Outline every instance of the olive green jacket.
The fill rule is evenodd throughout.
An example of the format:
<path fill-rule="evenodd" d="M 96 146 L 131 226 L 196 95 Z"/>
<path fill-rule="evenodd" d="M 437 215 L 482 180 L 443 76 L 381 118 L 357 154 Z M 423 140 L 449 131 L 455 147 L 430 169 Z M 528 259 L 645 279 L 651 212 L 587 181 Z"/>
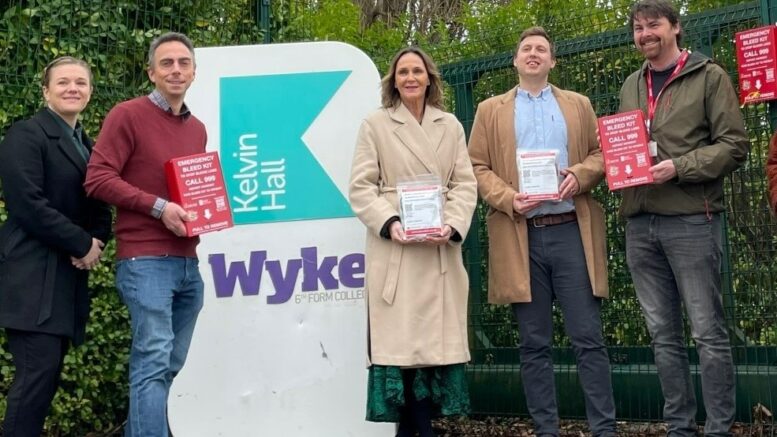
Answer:
<path fill-rule="evenodd" d="M 694 51 L 678 75 L 669 81 L 660 95 L 653 123 L 652 137 L 658 144 L 658 161 L 672 159 L 677 172 L 676 178 L 661 184 L 643 185 L 622 190 L 623 196 L 620 213 L 627 218 L 642 213 L 677 215 L 720 212 L 724 210 L 723 178 L 746 160 L 749 149 L 749 142 L 735 91 L 726 72 L 709 58 Z M 647 61 L 642 67 L 627 78 L 620 92 L 620 112 L 640 109 L 647 115 L 647 87 L 646 83 Z"/>

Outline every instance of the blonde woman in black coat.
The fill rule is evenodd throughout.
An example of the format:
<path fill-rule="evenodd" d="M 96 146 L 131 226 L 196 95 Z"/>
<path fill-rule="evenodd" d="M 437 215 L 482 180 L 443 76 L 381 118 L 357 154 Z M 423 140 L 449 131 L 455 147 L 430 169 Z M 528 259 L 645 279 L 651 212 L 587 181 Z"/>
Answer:
<path fill-rule="evenodd" d="M 58 385 L 63 361 L 69 345 L 82 343 L 89 310 L 88 271 L 97 265 L 104 245 L 110 237 L 111 213 L 107 205 L 87 198 L 83 186 L 84 177 L 92 143 L 82 130 L 78 117 L 89 101 L 92 90 L 92 72 L 86 62 L 70 57 L 62 57 L 54 60 L 44 69 L 42 89 L 47 106 L 31 118 L 13 124 L 0 145 L 0 178 L 8 215 L 7 221 L 0 228 L 0 326 L 5 329 L 16 372 L 7 397 L 7 408 L 3 423 L 4 437 L 39 436 Z"/>

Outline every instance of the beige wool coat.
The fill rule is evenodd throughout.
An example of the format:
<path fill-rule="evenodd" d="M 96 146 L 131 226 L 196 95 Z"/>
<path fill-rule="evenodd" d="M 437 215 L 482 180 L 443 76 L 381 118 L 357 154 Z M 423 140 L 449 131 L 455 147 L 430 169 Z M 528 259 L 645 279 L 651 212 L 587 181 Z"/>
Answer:
<path fill-rule="evenodd" d="M 526 218 L 513 210 L 513 199 L 518 189 L 518 172 L 516 162 L 515 110 L 514 106 L 517 87 L 506 93 L 488 99 L 479 104 L 469 142 L 469 152 L 477 180 L 480 195 L 490 207 L 486 217 L 489 237 L 489 302 L 501 304 L 531 301 L 528 242 Z M 594 296 L 608 297 L 605 220 L 602 208 L 589 193 L 603 179 L 603 162 L 596 132 L 597 120 L 589 99 L 579 94 L 552 87 L 552 92 L 556 99 L 566 122 L 568 141 L 569 167 L 580 185 L 579 193 L 573 197 L 589 277 Z"/>
<path fill-rule="evenodd" d="M 468 277 L 463 264 L 460 242 L 450 241 L 441 247 L 416 244 L 401 245 L 379 235 L 384 224 L 393 216 L 399 216 L 397 182 L 420 175 L 433 174 L 440 177 L 444 193 L 443 221 L 465 238 L 469 229 L 477 198 L 475 179 L 467 152 L 463 128 L 454 116 L 428 105 L 420 125 L 405 106 L 401 104 L 397 108 L 381 109 L 368 116 L 362 124 L 356 144 L 349 190 L 349 197 L 353 210 L 367 228 L 366 257 L 366 283 L 369 331 L 369 359 L 372 364 L 399 366 L 426 366 L 462 363 L 470 360 L 467 332 Z"/>

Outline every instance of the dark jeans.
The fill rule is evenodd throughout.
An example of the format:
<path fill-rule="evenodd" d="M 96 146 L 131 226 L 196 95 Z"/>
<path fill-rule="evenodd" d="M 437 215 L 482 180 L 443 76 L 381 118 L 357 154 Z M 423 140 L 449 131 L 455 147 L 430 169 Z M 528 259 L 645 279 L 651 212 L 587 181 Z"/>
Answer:
<path fill-rule="evenodd" d="M 3 423 L 4 437 L 40 437 L 45 420 L 58 386 L 64 357 L 68 349 L 69 341 L 66 337 L 34 332 L 6 329 L 9 351 L 11 352 L 15 369 L 15 375 L 7 396 L 7 407 Z"/>
<path fill-rule="evenodd" d="M 665 401 L 664 414 L 670 436 L 696 436 L 695 414 L 697 409 L 683 329 L 682 310 L 684 305 L 699 356 L 703 398 L 707 415 L 705 426 L 705 436 L 730 436 L 735 413 L 735 385 L 732 355 L 723 311 L 720 280 L 722 230 L 719 214 L 708 217 L 704 214 L 677 216 L 665 216 L 646 214 L 629 218 L 626 229 L 627 261 L 652 341 L 652 347 Z"/>
<path fill-rule="evenodd" d="M 528 230 L 532 302 L 512 304 L 512 309 L 519 326 L 520 340 L 521 373 L 528 409 L 535 423 L 535 435 L 559 436 L 559 424 L 553 366 L 551 353 L 553 328 L 552 313 L 553 299 L 557 299 L 563 313 L 565 330 L 570 339 L 576 357 L 580 381 L 583 389 L 588 421 L 593 436 L 614 436 L 616 428 L 614 403 L 608 354 L 603 340 L 600 314 L 601 300 L 593 295 L 577 221 L 564 224 L 537 228 L 530 226 Z"/>

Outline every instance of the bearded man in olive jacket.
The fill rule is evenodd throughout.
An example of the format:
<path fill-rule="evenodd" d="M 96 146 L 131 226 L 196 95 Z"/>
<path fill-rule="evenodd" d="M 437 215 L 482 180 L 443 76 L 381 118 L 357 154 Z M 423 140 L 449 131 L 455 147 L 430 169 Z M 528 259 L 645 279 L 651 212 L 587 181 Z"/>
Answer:
<path fill-rule="evenodd" d="M 627 78 L 620 93 L 620 111 L 641 109 L 646 115 L 654 165 L 650 169 L 655 183 L 623 190 L 621 213 L 626 219 L 627 261 L 652 341 L 655 360 L 665 400 L 664 415 L 670 436 L 696 436 L 696 403 L 683 331 L 682 305 L 686 311 L 699 357 L 703 397 L 707 415 L 705 436 L 729 436 L 735 413 L 734 369 L 722 304 L 720 275 L 722 230 L 720 213 L 724 210 L 723 178 L 746 160 L 749 146 L 735 91 L 726 72 L 706 56 L 680 49 L 682 33 L 677 12 L 667 0 L 642 0 L 632 7 L 629 21 L 636 47 L 647 58 L 642 67 Z"/>

